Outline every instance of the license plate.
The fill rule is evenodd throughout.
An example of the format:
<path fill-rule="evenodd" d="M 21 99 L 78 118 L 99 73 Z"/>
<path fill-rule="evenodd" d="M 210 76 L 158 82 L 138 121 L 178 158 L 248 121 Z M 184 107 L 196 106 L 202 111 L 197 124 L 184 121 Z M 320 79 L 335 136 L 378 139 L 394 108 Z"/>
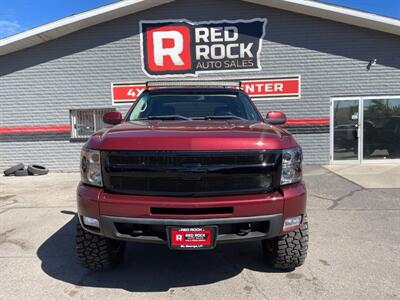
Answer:
<path fill-rule="evenodd" d="M 215 247 L 215 240 L 217 231 L 216 227 L 190 227 L 186 228 L 176 227 L 167 227 L 168 236 L 169 242 L 169 247 L 172 249 L 188 250 L 207 249 L 211 249 Z"/>

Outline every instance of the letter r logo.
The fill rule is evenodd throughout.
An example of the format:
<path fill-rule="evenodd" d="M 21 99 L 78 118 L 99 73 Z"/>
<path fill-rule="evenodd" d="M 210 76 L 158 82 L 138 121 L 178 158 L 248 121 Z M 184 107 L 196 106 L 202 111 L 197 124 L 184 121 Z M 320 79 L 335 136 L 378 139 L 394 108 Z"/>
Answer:
<path fill-rule="evenodd" d="M 177 26 L 167 25 L 168 26 L 152 27 L 147 27 L 146 33 L 146 43 L 143 45 L 148 47 L 146 51 L 147 57 L 146 68 L 151 72 L 155 72 L 189 70 L 192 68 L 192 64 L 190 42 L 190 28 L 184 25 L 175 25 Z"/>
<path fill-rule="evenodd" d="M 154 52 L 154 61 L 157 66 L 164 67 L 164 57 L 169 56 L 172 61 L 174 65 L 178 66 L 185 65 L 180 56 L 183 51 L 183 37 L 181 33 L 177 31 L 173 31 L 157 32 L 153 32 Z M 167 45 L 167 40 L 172 42 L 171 46 Z"/>

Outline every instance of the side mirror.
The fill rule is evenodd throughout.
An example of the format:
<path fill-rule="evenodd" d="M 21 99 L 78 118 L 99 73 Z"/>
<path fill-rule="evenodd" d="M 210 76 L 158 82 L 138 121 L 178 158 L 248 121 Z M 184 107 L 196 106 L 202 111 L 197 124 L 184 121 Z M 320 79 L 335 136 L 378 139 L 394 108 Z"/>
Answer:
<path fill-rule="evenodd" d="M 266 122 L 272 125 L 281 125 L 286 123 L 287 119 L 285 114 L 279 111 L 271 111 L 267 113 L 266 118 Z"/>
<path fill-rule="evenodd" d="M 114 111 L 110 111 L 112 112 L 108 112 L 103 115 L 103 122 L 107 124 L 116 125 L 120 123 L 121 123 L 122 119 L 122 115 L 120 112 Z"/>

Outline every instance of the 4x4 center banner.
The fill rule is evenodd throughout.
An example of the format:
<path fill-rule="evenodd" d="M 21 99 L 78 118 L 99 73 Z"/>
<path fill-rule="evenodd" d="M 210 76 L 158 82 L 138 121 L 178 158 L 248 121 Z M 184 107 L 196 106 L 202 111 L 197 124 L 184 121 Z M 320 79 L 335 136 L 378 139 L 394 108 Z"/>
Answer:
<path fill-rule="evenodd" d="M 185 19 L 173 20 L 162 20 L 140 21 L 141 55 L 143 72 L 150 77 L 162 77 L 195 76 L 199 73 L 207 73 L 230 72 L 261 70 L 260 55 L 267 21 L 264 17 L 246 20 L 228 20 L 193 22 Z"/>

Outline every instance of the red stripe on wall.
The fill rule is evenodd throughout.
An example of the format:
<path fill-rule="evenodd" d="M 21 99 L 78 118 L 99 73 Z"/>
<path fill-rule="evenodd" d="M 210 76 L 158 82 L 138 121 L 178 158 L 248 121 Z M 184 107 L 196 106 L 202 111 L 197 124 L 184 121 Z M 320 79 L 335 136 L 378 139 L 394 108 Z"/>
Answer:
<path fill-rule="evenodd" d="M 62 132 L 62 133 L 66 132 L 70 132 L 70 126 L 69 124 L 65 124 L 63 125 L 48 125 L 26 126 L 16 126 L 4 127 L 0 127 L 0 134 L 24 134 L 37 133 Z"/>
<path fill-rule="evenodd" d="M 288 119 L 285 125 L 288 126 L 310 125 L 329 125 L 330 123 L 330 118 L 290 118 L 292 119 Z"/>
<path fill-rule="evenodd" d="M 52 133 L 50 132 L 59 133 L 70 133 L 70 124 L 64 124 L 62 125 L 48 125 L 26 126 L 20 126 L 0 127 L 0 134 L 23 134 L 44 133 Z M 292 118 L 287 120 L 286 126 L 290 126 L 323 125 L 329 125 L 330 119 L 328 118 Z"/>

